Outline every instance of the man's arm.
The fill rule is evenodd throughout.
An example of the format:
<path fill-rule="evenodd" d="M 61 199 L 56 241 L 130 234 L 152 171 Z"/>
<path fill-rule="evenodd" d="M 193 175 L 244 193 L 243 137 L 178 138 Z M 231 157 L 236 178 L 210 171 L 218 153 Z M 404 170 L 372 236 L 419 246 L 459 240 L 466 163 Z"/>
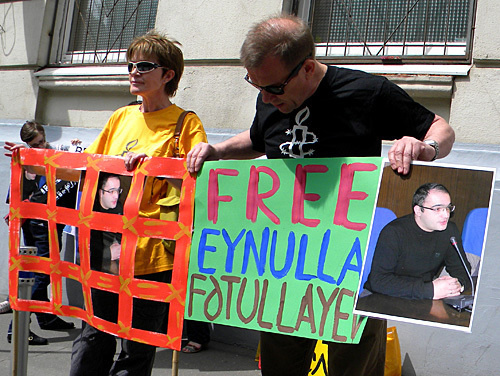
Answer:
<path fill-rule="evenodd" d="M 430 139 L 436 141 L 439 146 L 439 153 L 438 158 L 442 158 L 448 155 L 455 140 L 455 134 L 451 126 L 441 117 L 436 115 L 423 140 L 419 140 L 413 137 L 404 137 L 395 141 L 388 154 L 391 166 L 397 172 L 404 175 L 408 173 L 410 169 L 410 164 L 412 160 L 430 161 L 434 159 L 435 155 L 435 149 L 422 141 Z"/>
<path fill-rule="evenodd" d="M 223 142 L 212 145 L 205 143 L 199 143 L 187 154 L 187 168 L 190 173 L 198 172 L 201 168 L 202 164 L 206 160 L 233 159 L 250 159 L 259 157 L 264 154 L 253 150 L 249 129 Z"/>

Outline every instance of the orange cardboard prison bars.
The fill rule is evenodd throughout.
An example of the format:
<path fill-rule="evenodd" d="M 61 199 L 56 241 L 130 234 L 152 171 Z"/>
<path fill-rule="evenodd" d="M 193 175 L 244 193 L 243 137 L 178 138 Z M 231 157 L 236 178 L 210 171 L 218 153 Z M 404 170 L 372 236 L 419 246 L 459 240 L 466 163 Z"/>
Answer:
<path fill-rule="evenodd" d="M 9 251 L 9 288 L 12 307 L 17 310 L 44 312 L 79 318 L 102 330 L 120 337 L 157 346 L 180 350 L 186 291 L 187 272 L 192 231 L 195 178 L 188 173 L 183 159 L 169 158 L 145 158 L 133 172 L 126 171 L 122 157 L 118 157 L 37 149 L 22 149 L 14 154 L 11 165 L 11 190 Z M 134 277 L 135 251 L 138 237 L 144 237 L 175 240 L 172 279 L 169 284 L 142 280 Z M 182 179 L 178 221 L 168 221 L 144 217 L 139 214 L 139 207 L 143 196 L 150 193 L 142 191 L 146 180 L 159 177 Z M 90 269 L 90 229 L 122 234 L 118 276 Z M 123 215 L 96 212 L 92 210 L 100 171 L 117 174 L 130 182 L 123 206 Z M 166 333 L 150 332 L 132 327 L 133 298 L 168 303 L 169 311 Z M 50 257 L 27 256 L 19 254 L 21 222 L 27 218 L 48 221 Z M 50 275 L 51 296 L 49 302 L 18 299 L 18 276 L 20 271 L 28 271 Z M 48 191 L 46 204 L 33 203 L 21 200 L 23 166 L 41 166 L 45 168 Z M 81 196 L 78 210 L 56 206 L 56 176 L 69 180 L 61 175 L 64 171 L 81 172 L 80 185 Z M 91 289 L 103 290 L 117 294 L 119 298 L 118 319 L 116 323 L 108 321 L 94 315 L 91 296 Z M 60 249 L 57 238 L 57 224 L 73 225 L 78 231 L 79 264 L 61 260 Z M 63 284 L 64 278 L 80 282 L 84 303 L 84 308 L 63 304 Z M 165 179 L 159 179 L 160 184 L 166 184 Z"/>

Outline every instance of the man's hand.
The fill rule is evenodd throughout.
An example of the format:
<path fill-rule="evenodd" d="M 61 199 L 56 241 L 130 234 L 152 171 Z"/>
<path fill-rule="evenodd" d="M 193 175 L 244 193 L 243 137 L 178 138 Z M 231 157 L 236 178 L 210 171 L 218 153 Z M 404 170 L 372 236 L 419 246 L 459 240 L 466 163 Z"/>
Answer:
<path fill-rule="evenodd" d="M 433 298 L 434 300 L 441 299 L 448 297 L 459 296 L 462 290 L 462 287 L 458 279 L 448 276 L 445 276 L 438 278 L 433 281 L 434 290 L 434 294 Z"/>
<path fill-rule="evenodd" d="M 216 149 L 211 145 L 207 143 L 200 142 L 191 149 L 187 155 L 187 168 L 190 173 L 194 173 L 198 172 L 201 168 L 205 160 L 218 160 Z"/>
<path fill-rule="evenodd" d="M 433 156 L 427 159 L 430 160 L 433 158 L 435 152 L 434 148 L 415 138 L 406 136 L 396 141 L 395 142 L 388 153 L 389 160 L 391 165 L 391 168 L 401 174 L 405 175 L 409 173 L 410 169 L 410 165 L 413 160 L 424 159 L 422 155 L 426 152 L 430 152 Z M 425 149 L 431 149 L 428 151 Z"/>
<path fill-rule="evenodd" d="M 187 168 L 190 173 L 195 173 L 199 171 L 205 161 L 224 159 L 236 159 L 240 160 L 245 159 L 251 159 L 259 157 L 264 154 L 254 150 L 250 136 L 250 131 L 246 130 L 222 142 L 212 145 L 205 143 L 199 143 L 191 149 L 187 156 Z"/>
<path fill-rule="evenodd" d="M 433 160 L 436 155 L 435 149 L 422 141 L 412 137 L 405 136 L 395 142 L 389 151 L 388 155 L 392 169 L 404 175 L 409 173 L 411 161 L 415 160 L 428 161 Z M 439 154 L 438 158 L 442 158 L 448 155 L 453 145 L 455 138 L 455 133 L 448 123 L 444 119 L 437 115 L 435 117 L 423 140 L 433 140 L 437 142 L 439 146 Z"/>

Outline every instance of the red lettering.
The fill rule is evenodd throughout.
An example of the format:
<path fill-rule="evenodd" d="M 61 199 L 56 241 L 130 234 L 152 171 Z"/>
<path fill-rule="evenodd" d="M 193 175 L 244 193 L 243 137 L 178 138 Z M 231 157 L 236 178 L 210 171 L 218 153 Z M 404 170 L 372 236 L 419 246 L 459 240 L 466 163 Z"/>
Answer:
<path fill-rule="evenodd" d="M 364 200 L 368 195 L 364 192 L 356 191 L 352 191 L 354 175 L 355 171 L 373 171 L 377 169 L 376 164 L 364 163 L 353 163 L 351 164 L 343 164 L 341 167 L 341 173 L 337 203 L 333 222 L 335 225 L 339 225 L 352 230 L 361 231 L 366 228 L 367 224 L 363 223 L 357 223 L 349 221 L 347 217 L 349 206 L 351 200 Z"/>
<path fill-rule="evenodd" d="M 209 173 L 209 177 L 207 197 L 207 215 L 209 220 L 216 224 L 218 219 L 218 207 L 220 201 L 227 202 L 232 201 L 232 197 L 227 195 L 225 196 L 219 196 L 218 174 L 219 175 L 234 176 L 238 176 L 238 171 L 233 169 L 212 169 Z"/>
<path fill-rule="evenodd" d="M 265 166 L 258 166 L 260 167 L 251 166 L 250 173 L 247 195 L 247 199 L 246 218 L 255 223 L 257 218 L 258 208 L 275 224 L 280 224 L 279 218 L 264 204 L 263 200 L 272 196 L 277 192 L 280 186 L 280 181 L 278 176 L 275 171 Z M 258 194 L 259 178 L 259 173 L 263 172 L 270 176 L 272 180 L 272 188 L 267 192 Z"/>
<path fill-rule="evenodd" d="M 308 165 L 304 167 L 302 165 L 298 164 L 296 168 L 294 189 L 292 207 L 292 223 L 300 223 L 309 227 L 315 227 L 319 225 L 320 221 L 319 219 L 306 219 L 304 216 L 304 201 L 317 201 L 320 199 L 320 195 L 312 193 L 305 193 L 307 173 L 324 173 L 328 171 L 328 168 L 324 165 Z"/>

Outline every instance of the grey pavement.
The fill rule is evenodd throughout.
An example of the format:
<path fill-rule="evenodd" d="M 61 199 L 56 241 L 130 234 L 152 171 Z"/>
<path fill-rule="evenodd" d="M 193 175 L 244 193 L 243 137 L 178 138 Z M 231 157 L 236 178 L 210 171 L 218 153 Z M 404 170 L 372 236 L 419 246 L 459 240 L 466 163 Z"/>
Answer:
<path fill-rule="evenodd" d="M 239 331 L 239 329 L 218 326 L 213 332 L 215 339 L 211 341 L 207 350 L 194 354 L 179 354 L 179 376 L 209 375 L 255 376 L 260 374 L 255 357 L 257 343 L 251 346 L 241 345 L 236 345 L 231 343 L 232 336 L 225 335 L 227 330 Z M 81 321 L 73 318 L 63 318 L 68 321 L 74 322 L 77 329 L 65 331 L 54 331 L 40 330 L 33 314 L 31 329 L 34 333 L 49 339 L 49 344 L 45 346 L 30 346 L 28 357 L 28 376 L 65 376 L 69 375 L 72 342 L 79 332 L 81 325 Z M 12 314 L 0 314 L 0 376 L 11 375 L 11 349 L 12 345 L 7 342 L 6 333 Z M 172 350 L 158 348 L 152 376 L 172 375 Z M 226 336 L 230 341 L 224 341 L 217 337 L 221 335 Z"/>

